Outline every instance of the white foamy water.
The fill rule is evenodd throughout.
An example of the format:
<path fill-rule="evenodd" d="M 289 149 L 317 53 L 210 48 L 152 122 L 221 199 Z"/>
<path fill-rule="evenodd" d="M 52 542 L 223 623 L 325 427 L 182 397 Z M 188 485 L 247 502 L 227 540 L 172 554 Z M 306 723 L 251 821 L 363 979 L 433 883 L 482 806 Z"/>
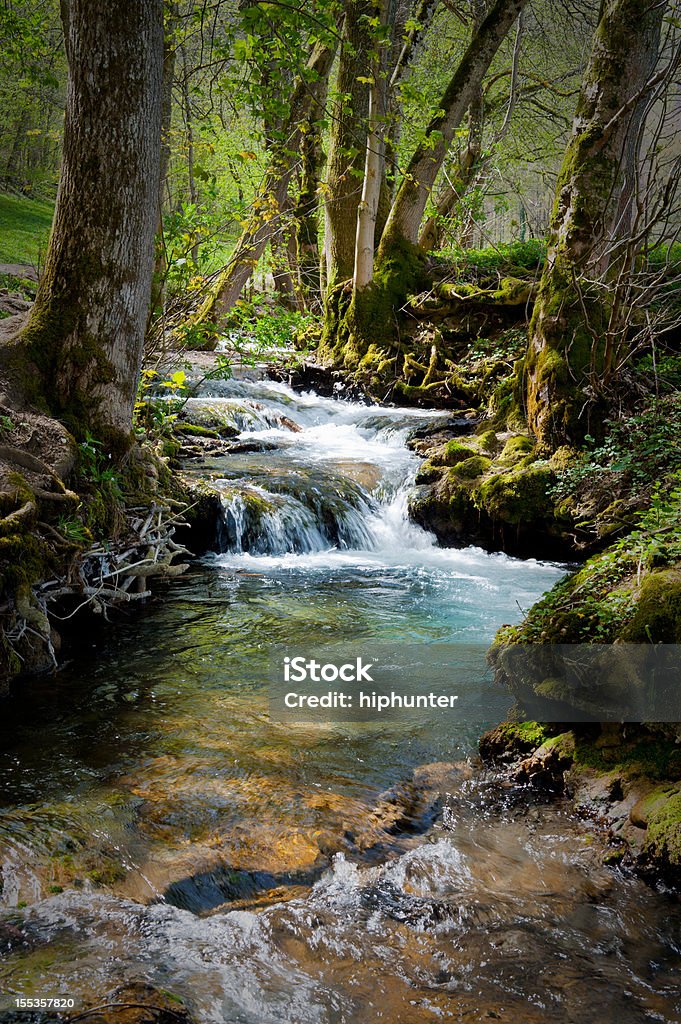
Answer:
<path fill-rule="evenodd" d="M 496 622 L 514 619 L 536 598 L 538 588 L 548 588 L 563 572 L 562 567 L 533 560 L 521 561 L 475 548 L 440 549 L 434 535 L 408 519 L 408 500 L 421 459 L 404 446 L 414 428 L 449 418 L 449 413 L 403 408 L 385 408 L 297 393 L 280 383 L 232 381 L 220 384 L 210 400 L 213 406 L 257 403 L 260 417 L 275 425 L 243 430 L 240 440 L 263 444 L 268 450 L 214 460 L 218 486 L 223 490 L 225 528 L 221 541 L 222 551 L 211 560 L 225 571 L 246 571 L 314 580 L 333 579 L 339 584 L 351 573 L 391 580 L 394 586 L 436 590 L 439 599 L 463 608 L 493 600 Z M 287 417 L 288 429 L 276 421 L 281 413 Z M 218 476 L 222 464 L 228 473 Z"/>

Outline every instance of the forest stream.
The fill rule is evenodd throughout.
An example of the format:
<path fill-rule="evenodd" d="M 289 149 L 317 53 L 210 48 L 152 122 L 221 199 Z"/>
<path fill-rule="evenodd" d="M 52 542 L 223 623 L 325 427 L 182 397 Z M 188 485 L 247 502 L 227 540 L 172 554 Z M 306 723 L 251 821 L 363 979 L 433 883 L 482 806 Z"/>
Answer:
<path fill-rule="evenodd" d="M 681 909 L 669 896 L 602 862 L 602 842 L 593 826 L 575 821 L 564 802 L 546 803 L 472 765 L 480 732 L 502 720 L 511 702 L 505 693 L 480 701 L 477 716 L 428 711 L 368 722 L 282 723 L 269 714 L 268 677 L 271 652 L 333 643 L 360 654 L 368 643 L 487 645 L 501 624 L 515 621 L 562 575 L 563 566 L 469 549 L 444 549 L 407 518 L 407 498 L 420 460 L 404 446 L 410 431 L 442 414 L 320 398 L 268 381 L 239 379 L 205 384 L 193 407 L 217 406 L 241 430 L 232 453 L 193 464 L 188 472 L 210 479 L 223 497 L 217 548 L 166 589 L 151 613 L 118 629 L 52 676 L 30 682 L 3 707 L 0 748 L 0 1020 L 10 1020 L 17 995 L 70 997 L 76 1013 L 122 983 L 143 980 L 183 998 L 197 1021 L 230 1024 L 424 1024 L 441 1020 L 636 1024 L 681 1021 Z M 476 707 L 476 674 L 471 675 L 467 707 Z"/>

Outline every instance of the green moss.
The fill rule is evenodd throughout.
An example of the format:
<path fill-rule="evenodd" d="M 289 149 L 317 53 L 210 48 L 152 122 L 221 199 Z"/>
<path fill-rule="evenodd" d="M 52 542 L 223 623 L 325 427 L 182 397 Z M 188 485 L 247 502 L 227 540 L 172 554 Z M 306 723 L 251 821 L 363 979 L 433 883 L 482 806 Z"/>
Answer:
<path fill-rule="evenodd" d="M 567 731 L 550 737 L 544 741 L 541 746 L 544 751 L 555 750 L 560 756 L 573 761 L 576 748 L 576 738 L 573 731 Z"/>
<path fill-rule="evenodd" d="M 499 450 L 499 441 L 496 433 L 493 429 L 489 429 L 478 435 L 478 442 L 481 448 L 490 455 L 494 455 Z"/>
<path fill-rule="evenodd" d="M 553 472 L 548 465 L 535 463 L 526 468 L 522 468 L 511 473 L 496 474 L 487 479 L 476 492 L 475 499 L 476 505 L 487 512 L 492 518 L 514 525 L 552 517 L 553 509 L 552 502 L 548 494 L 549 489 L 554 480 Z"/>
<path fill-rule="evenodd" d="M 471 480 L 476 479 L 483 475 L 490 469 L 492 464 L 490 459 L 480 455 L 475 455 L 460 462 L 450 470 L 450 474 L 460 479 Z"/>
<path fill-rule="evenodd" d="M 369 358 L 369 368 L 379 365 L 390 357 L 385 348 L 394 344 L 397 311 L 404 305 L 409 294 L 415 292 L 424 280 L 425 255 L 419 247 L 397 236 L 383 242 L 376 258 L 373 281 L 366 287 L 353 295 L 349 281 L 338 285 L 327 296 L 325 304 L 325 323 L 319 350 L 320 356 L 348 369 L 356 369 L 361 365 L 371 347 L 376 346 L 377 354 Z M 415 401 L 422 396 L 404 394 Z"/>
<path fill-rule="evenodd" d="M 632 810 L 632 821 L 635 815 L 636 819 L 634 823 L 642 822 L 647 826 L 651 817 L 666 804 L 672 794 L 675 790 L 671 790 L 669 786 L 661 786 L 648 793 L 637 802 Z"/>
<path fill-rule="evenodd" d="M 676 644 L 681 643 L 681 571 L 677 569 L 668 569 L 651 572 L 643 579 L 634 616 L 622 632 L 622 639 L 629 642 L 640 643 L 650 642 Z"/>
<path fill-rule="evenodd" d="M 645 852 L 656 859 L 677 868 L 681 868 L 681 793 L 677 793 L 652 812 L 649 819 L 644 848 Z"/>
<path fill-rule="evenodd" d="M 189 422 L 184 422 L 180 421 L 173 424 L 173 432 L 177 434 L 212 438 L 217 440 L 220 436 L 217 431 L 201 425 Z"/>
<path fill-rule="evenodd" d="M 56 557 L 54 552 L 41 537 L 35 533 L 32 522 L 25 522 L 19 526 L 11 527 L 0 538 L 0 587 L 4 593 L 10 596 L 49 576 L 56 566 Z M 9 475 L 9 481 L 16 489 L 16 508 L 30 500 L 34 500 L 33 494 L 22 474 L 14 473 Z"/>
<path fill-rule="evenodd" d="M 501 453 L 498 460 L 500 464 L 512 467 L 516 465 L 523 460 L 535 450 L 535 441 L 526 436 L 520 435 L 516 435 L 507 440 Z"/>
<path fill-rule="evenodd" d="M 425 403 L 431 406 L 435 404 L 429 389 L 421 386 L 411 385 L 406 384 L 404 381 L 398 380 L 395 385 L 395 392 L 399 395 L 411 402 L 418 403 Z"/>
<path fill-rule="evenodd" d="M 47 270 L 27 324 L 18 337 L 8 358 L 11 371 L 19 382 L 26 399 L 37 407 L 58 417 L 78 440 L 84 438 L 87 432 L 98 430 L 98 410 L 102 399 L 95 394 L 97 386 L 111 383 L 115 378 L 114 368 L 104 353 L 100 338 L 88 333 L 78 321 L 76 312 L 67 301 L 50 296 Z M 64 342 L 71 337 L 78 339 L 67 347 Z"/>
<path fill-rule="evenodd" d="M 550 738 L 550 733 L 546 725 L 535 721 L 525 721 L 521 722 L 511 722 L 503 723 L 499 728 L 511 744 L 515 741 L 519 741 L 533 749 L 538 748 L 546 743 Z"/>
<path fill-rule="evenodd" d="M 444 471 L 442 466 L 436 465 L 431 460 L 427 460 L 420 466 L 414 482 L 418 485 L 435 482 L 441 476 Z"/>
<path fill-rule="evenodd" d="M 450 492 L 447 501 L 447 511 L 450 518 L 457 525 L 462 526 L 467 520 L 471 513 L 475 511 L 470 489 L 468 485 L 457 480 Z"/>
<path fill-rule="evenodd" d="M 435 285 L 434 291 L 437 296 L 451 302 L 471 303 L 496 306 L 521 306 L 527 303 L 532 295 L 533 285 L 530 280 L 512 277 L 503 277 L 497 288 L 484 288 L 468 283 L 458 281 L 453 283 L 442 282 Z"/>
<path fill-rule="evenodd" d="M 479 457 L 479 452 L 469 446 L 463 444 L 456 440 L 452 440 L 446 443 L 444 451 L 437 461 L 447 466 L 455 466 L 460 463 L 475 457 Z"/>
<path fill-rule="evenodd" d="M 681 778 L 681 750 L 674 740 L 661 735 L 649 733 L 640 734 L 640 730 L 629 737 L 624 733 L 620 733 L 610 745 L 601 745 L 598 740 L 588 736 L 578 737 L 575 748 L 574 759 L 576 766 L 589 768 L 601 774 L 616 771 L 631 778 L 646 778 L 658 781 L 677 780 Z"/>

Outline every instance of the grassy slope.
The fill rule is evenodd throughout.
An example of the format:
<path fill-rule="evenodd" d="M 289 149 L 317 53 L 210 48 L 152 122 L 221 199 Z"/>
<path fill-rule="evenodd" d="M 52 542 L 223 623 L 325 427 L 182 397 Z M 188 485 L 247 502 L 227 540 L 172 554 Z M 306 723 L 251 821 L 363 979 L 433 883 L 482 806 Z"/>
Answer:
<path fill-rule="evenodd" d="M 53 207 L 50 203 L 7 194 L 0 194 L 0 263 L 14 263 L 37 264 L 44 259 L 53 213 Z"/>

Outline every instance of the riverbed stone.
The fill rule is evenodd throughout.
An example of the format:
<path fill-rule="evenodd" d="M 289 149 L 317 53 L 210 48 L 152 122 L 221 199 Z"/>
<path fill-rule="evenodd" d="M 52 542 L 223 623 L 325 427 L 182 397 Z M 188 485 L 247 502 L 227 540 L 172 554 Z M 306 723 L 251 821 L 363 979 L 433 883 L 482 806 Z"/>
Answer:
<path fill-rule="evenodd" d="M 103 998 L 96 1011 L 92 1010 L 92 1018 L 103 1024 L 194 1024 L 194 1019 L 181 999 L 169 991 L 153 986 L 144 981 L 138 981 L 119 986 L 111 991 Z"/>

